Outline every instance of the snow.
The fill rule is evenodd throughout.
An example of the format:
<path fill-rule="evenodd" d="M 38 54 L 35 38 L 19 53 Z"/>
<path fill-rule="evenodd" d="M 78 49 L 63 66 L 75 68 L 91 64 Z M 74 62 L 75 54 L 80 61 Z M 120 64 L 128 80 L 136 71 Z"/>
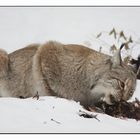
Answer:
<path fill-rule="evenodd" d="M 0 118 L 0 132 L 3 133 L 14 133 L 12 132 L 21 133 L 107 133 L 105 132 L 112 133 L 134 133 L 132 132 L 138 133 L 139 131 L 140 122 L 135 120 L 129 120 L 131 119 L 126 120 L 115 118 L 112 117 L 104 114 L 95 113 L 93 112 L 89 112 L 83 109 L 83 107 L 74 101 L 69 101 L 65 99 L 63 99 L 52 97 L 40 97 L 40 99 L 38 100 L 31 98 L 26 99 L 4 98 L 0 98 L 0 112 L 2 112 Z M 86 112 L 90 114 L 98 114 L 97 117 L 100 121 L 99 121 L 94 118 L 86 118 L 79 116 L 79 110 Z M 54 121 L 51 120 L 53 119 Z"/>
<path fill-rule="evenodd" d="M 114 27 L 120 30 L 123 29 L 128 34 L 132 34 L 135 40 L 138 40 L 140 35 L 140 21 L 138 17 L 138 13 L 140 13 L 140 8 L 94 8 L 90 7 L 80 8 L 65 8 L 67 7 L 59 8 L 44 8 L 27 7 L 18 8 L 20 7 L 13 8 L 15 7 L 8 8 L 4 7 L 0 7 L 0 47 L 10 52 L 16 50 L 25 46 L 31 43 L 41 43 L 45 42 L 49 40 L 55 40 L 59 41 L 63 43 L 70 43 L 85 44 L 90 43 L 89 47 L 98 50 L 102 42 L 96 40 L 93 36 L 98 34 L 101 31 L 109 31 Z M 140 133 L 140 122 L 132 119 L 128 119 L 126 120 L 112 117 L 104 114 L 86 111 L 80 104 L 74 101 L 65 99 L 47 96 L 38 98 L 40 99 L 38 100 L 31 98 L 26 99 L 8 98 L 0 98 L 0 133 Z M 94 118 L 84 118 L 79 115 L 79 110 L 84 111 L 91 114 L 97 114 L 97 117 L 100 121 Z M 135 93 L 131 100 L 134 100 L 136 96 L 140 100 L 140 81 L 137 81 L 137 85 Z M 132 54 L 135 58 L 140 54 L 139 44 L 133 49 Z M 104 46 L 103 51 L 104 53 L 108 53 L 108 46 L 103 43 Z M 106 42 L 111 43 L 107 38 L 106 37 Z"/>

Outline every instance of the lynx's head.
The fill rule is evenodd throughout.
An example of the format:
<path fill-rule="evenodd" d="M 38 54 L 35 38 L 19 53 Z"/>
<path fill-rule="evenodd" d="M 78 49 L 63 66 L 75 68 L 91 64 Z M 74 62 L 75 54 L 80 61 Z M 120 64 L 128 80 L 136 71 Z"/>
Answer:
<path fill-rule="evenodd" d="M 102 72 L 99 72 L 98 77 L 96 81 L 96 84 L 92 87 L 91 91 L 92 97 L 93 98 L 95 99 L 95 103 L 102 101 L 108 104 L 113 104 L 122 100 L 126 101 L 129 99 L 130 99 L 134 92 L 136 85 L 136 75 L 134 72 L 132 67 L 123 63 L 121 57 L 120 52 L 124 45 L 124 44 L 119 48 L 121 49 L 117 50 L 115 54 L 110 59 L 106 64 L 101 67 L 102 68 Z"/>

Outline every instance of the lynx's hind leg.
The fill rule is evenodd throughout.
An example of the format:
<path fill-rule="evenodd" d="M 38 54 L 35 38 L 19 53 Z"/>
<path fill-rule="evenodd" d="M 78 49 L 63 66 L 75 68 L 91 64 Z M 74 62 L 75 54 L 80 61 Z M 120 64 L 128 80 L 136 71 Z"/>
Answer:
<path fill-rule="evenodd" d="M 9 59 L 8 55 L 6 51 L 2 49 L 0 49 L 0 78 L 7 76 L 8 72 L 8 69 Z"/>

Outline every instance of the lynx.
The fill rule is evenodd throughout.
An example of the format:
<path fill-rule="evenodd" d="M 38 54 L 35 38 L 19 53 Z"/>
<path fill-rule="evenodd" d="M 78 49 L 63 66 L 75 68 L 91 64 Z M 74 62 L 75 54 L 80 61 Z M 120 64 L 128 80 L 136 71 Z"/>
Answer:
<path fill-rule="evenodd" d="M 127 65 L 122 61 L 120 52 L 123 47 L 123 44 L 120 49 L 112 56 L 107 55 L 81 45 L 71 44 L 65 45 L 54 41 L 50 41 L 44 44 L 33 44 L 9 54 L 2 50 L 0 50 L 0 97 L 21 97 L 25 98 L 34 96 L 37 92 L 41 96 L 55 96 L 77 101 L 78 102 L 85 106 L 92 106 L 102 101 L 108 104 L 113 104 L 122 100 L 126 101 L 131 98 L 134 92 L 136 85 L 136 74 L 131 66 Z"/>

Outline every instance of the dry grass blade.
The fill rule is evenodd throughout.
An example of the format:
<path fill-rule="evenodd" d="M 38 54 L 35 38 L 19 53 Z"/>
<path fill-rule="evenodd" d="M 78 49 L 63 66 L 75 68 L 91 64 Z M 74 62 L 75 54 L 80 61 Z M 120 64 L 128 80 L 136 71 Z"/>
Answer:
<path fill-rule="evenodd" d="M 120 34 L 120 39 L 121 37 L 125 39 L 123 40 L 127 40 L 126 36 L 125 36 L 123 31 L 121 31 Z"/>
<path fill-rule="evenodd" d="M 129 42 L 125 43 L 125 50 L 126 50 L 130 49 L 128 43 Z"/>
<path fill-rule="evenodd" d="M 110 48 L 110 52 L 113 53 L 117 50 L 117 47 L 113 44 Z"/>
<path fill-rule="evenodd" d="M 117 37 L 116 38 L 117 34 L 115 28 L 113 28 L 109 33 L 109 35 L 115 34 L 114 35 L 115 40 Z"/>
<path fill-rule="evenodd" d="M 130 43 L 133 43 L 132 37 L 130 35 L 129 40 L 128 42 Z"/>
<path fill-rule="evenodd" d="M 102 34 L 103 33 L 99 33 L 96 37 L 97 38 L 99 38 Z"/>

